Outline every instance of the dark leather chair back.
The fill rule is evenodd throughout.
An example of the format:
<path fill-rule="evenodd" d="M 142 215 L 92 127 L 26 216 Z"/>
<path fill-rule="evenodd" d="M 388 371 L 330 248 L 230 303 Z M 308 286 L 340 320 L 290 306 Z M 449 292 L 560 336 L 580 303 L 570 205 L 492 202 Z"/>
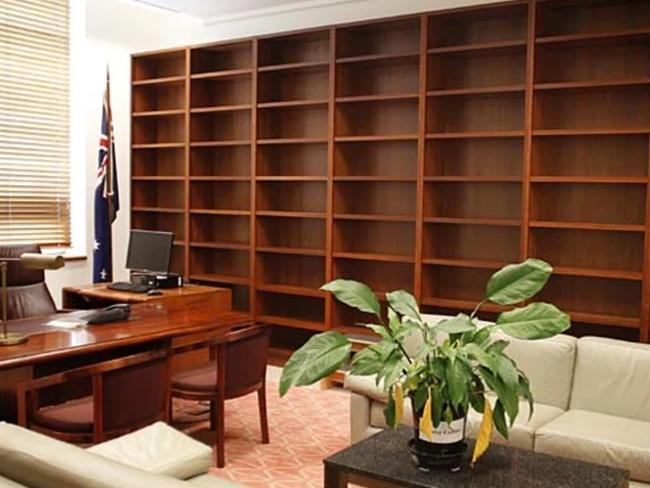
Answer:
<path fill-rule="evenodd" d="M 51 314 L 56 312 L 56 307 L 51 295 L 45 283 L 44 271 L 40 270 L 25 269 L 18 261 L 10 261 L 7 266 L 7 316 L 9 320 Z M 37 245 L 28 244 L 24 245 L 6 245 L 0 246 L 0 261 L 4 258 L 17 258 L 24 253 L 40 253 L 40 249 Z"/>
<path fill-rule="evenodd" d="M 226 397 L 239 396 L 242 392 L 259 386 L 265 378 L 268 354 L 270 327 L 266 326 L 254 326 L 229 333 L 224 343 L 220 347 L 224 356 L 225 370 L 225 387 Z"/>
<path fill-rule="evenodd" d="M 105 432 L 128 428 L 134 425 L 151 423 L 161 419 L 161 413 L 166 412 L 169 399 L 169 361 L 167 357 L 160 357 L 150 361 L 105 373 L 103 379 L 102 408 Z"/>

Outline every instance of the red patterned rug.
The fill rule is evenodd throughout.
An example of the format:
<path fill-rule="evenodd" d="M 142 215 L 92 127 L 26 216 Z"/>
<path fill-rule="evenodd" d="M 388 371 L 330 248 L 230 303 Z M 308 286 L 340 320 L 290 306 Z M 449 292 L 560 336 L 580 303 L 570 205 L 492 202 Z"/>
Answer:
<path fill-rule="evenodd" d="M 212 472 L 218 476 L 239 482 L 252 488 L 319 488 L 323 487 L 323 470 L 322 459 L 349 445 L 349 395 L 340 389 L 320 390 L 313 388 L 294 388 L 281 400 L 277 391 L 277 381 L 269 381 L 267 385 L 267 401 L 271 444 L 261 445 L 257 399 L 255 394 L 226 402 L 226 467 L 222 469 L 213 468 Z M 174 425 L 203 442 L 213 445 L 214 433 L 209 431 L 206 407 L 189 402 L 177 401 L 175 405 Z"/>

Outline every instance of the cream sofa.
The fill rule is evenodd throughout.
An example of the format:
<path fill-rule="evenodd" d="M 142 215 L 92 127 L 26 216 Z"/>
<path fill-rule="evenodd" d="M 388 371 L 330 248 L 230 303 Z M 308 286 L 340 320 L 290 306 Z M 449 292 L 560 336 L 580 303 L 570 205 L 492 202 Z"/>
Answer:
<path fill-rule="evenodd" d="M 0 488 L 16 488 L 20 487 L 39 488 L 183 488 L 243 488 L 241 485 L 206 474 L 211 463 L 212 451 L 210 447 L 200 443 L 160 422 L 117 439 L 85 449 L 59 441 L 11 424 L 0 422 Z"/>
<path fill-rule="evenodd" d="M 507 338 L 511 343 L 506 350 L 530 379 L 535 405 L 533 417 L 528 421 L 529 408 L 526 402 L 520 402 L 520 413 L 506 442 L 495 430 L 493 441 L 521 448 L 628 469 L 635 482 L 631 486 L 650 487 L 650 464 L 650 346 L 608 339 L 589 337 L 577 339 L 563 334 L 554 338 L 538 341 L 523 341 Z M 375 386 L 374 377 L 362 377 L 347 375 L 345 385 L 351 392 L 351 442 L 360 440 L 386 427 L 383 413 L 386 397 L 382 390 Z M 469 437 L 475 437 L 481 417 L 473 411 L 469 416 L 466 429 Z M 410 405 L 406 405 L 403 421 L 409 426 L 412 422 Z M 413 351 L 418 345 L 418 337 L 411 338 L 407 348 Z M 429 322 L 434 323 L 447 316 L 427 315 Z"/>

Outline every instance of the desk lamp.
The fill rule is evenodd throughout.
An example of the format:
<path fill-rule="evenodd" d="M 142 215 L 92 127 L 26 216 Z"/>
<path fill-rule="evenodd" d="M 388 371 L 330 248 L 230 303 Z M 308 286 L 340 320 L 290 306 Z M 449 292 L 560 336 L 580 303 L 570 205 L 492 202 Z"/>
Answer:
<path fill-rule="evenodd" d="M 27 341 L 27 336 L 19 333 L 9 333 L 7 330 L 7 268 L 8 262 L 18 262 L 27 269 L 50 270 L 58 269 L 64 266 L 64 260 L 62 255 L 50 256 L 37 253 L 24 253 L 19 257 L 14 257 L 0 258 L 0 264 L 2 303 L 2 334 L 0 337 L 0 346 L 7 346 L 20 344 Z"/>

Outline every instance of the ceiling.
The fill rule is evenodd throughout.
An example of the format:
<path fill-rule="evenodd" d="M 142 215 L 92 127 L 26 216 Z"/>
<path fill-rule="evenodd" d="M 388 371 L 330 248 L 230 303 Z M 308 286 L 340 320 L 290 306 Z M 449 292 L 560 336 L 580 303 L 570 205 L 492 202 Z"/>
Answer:
<path fill-rule="evenodd" d="M 136 0 L 150 5 L 206 19 L 217 17 L 235 15 L 256 10 L 263 9 L 290 8 L 292 4 L 305 4 L 304 0 Z"/>

